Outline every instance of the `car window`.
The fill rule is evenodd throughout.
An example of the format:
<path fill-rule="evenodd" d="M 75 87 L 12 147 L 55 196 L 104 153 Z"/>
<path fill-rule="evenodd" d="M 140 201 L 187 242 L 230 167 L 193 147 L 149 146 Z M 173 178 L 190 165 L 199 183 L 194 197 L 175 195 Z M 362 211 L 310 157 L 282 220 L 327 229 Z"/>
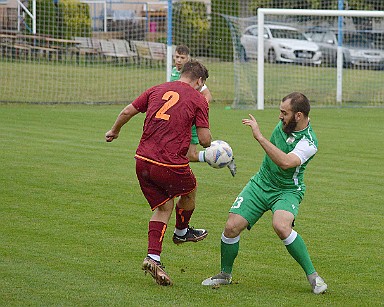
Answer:
<path fill-rule="evenodd" d="M 307 39 L 303 34 L 299 32 L 294 30 L 284 29 L 270 29 L 271 33 L 273 38 L 288 39 L 307 40 Z"/>
<path fill-rule="evenodd" d="M 317 42 L 321 42 L 325 41 L 324 38 L 324 33 L 322 32 L 309 32 L 311 33 L 306 33 L 308 37 L 310 37 L 313 41 Z"/>
<path fill-rule="evenodd" d="M 253 29 L 248 29 L 243 33 L 246 35 L 253 35 L 252 30 Z"/>
<path fill-rule="evenodd" d="M 258 32 L 258 31 L 257 27 L 251 27 L 253 28 L 248 28 L 245 32 L 244 34 L 248 35 L 257 36 Z"/>
<path fill-rule="evenodd" d="M 351 33 L 345 33 L 343 37 L 343 39 L 344 43 L 353 46 L 369 46 L 369 41 L 364 38 L 361 34 Z"/>
<path fill-rule="evenodd" d="M 335 38 L 336 37 L 332 34 L 334 33 L 328 32 L 324 34 L 324 36 L 323 41 L 329 43 L 335 44 L 336 43 Z"/>
<path fill-rule="evenodd" d="M 269 39 L 270 37 L 270 36 L 267 29 L 265 27 L 264 29 L 264 38 L 265 38 Z"/>

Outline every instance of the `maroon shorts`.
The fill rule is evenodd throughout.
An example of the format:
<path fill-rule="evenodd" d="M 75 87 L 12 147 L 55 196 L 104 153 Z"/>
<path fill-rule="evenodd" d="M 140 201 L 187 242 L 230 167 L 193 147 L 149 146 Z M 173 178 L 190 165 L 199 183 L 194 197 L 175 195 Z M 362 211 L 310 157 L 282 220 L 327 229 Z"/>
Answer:
<path fill-rule="evenodd" d="M 196 179 L 189 165 L 179 167 L 160 165 L 149 162 L 136 158 L 136 173 L 142 192 L 153 210 L 162 205 L 169 200 L 175 197 L 187 194 L 193 191 L 197 185 Z"/>

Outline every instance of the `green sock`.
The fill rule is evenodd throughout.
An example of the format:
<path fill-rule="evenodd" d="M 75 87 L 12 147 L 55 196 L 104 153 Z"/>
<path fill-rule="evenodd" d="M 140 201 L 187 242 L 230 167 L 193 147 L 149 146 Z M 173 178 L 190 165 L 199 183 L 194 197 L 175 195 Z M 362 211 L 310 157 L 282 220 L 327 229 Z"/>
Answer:
<path fill-rule="evenodd" d="M 286 247 L 291 256 L 298 262 L 305 272 L 307 276 L 315 272 L 315 269 L 310 258 L 307 248 L 302 238 L 298 233 L 297 236 L 294 240 L 293 242 L 288 245 L 286 245 Z"/>
<path fill-rule="evenodd" d="M 221 241 L 221 271 L 230 274 L 232 273 L 233 265 L 234 261 L 238 254 L 239 248 L 239 241 L 233 244 L 228 244 Z"/>

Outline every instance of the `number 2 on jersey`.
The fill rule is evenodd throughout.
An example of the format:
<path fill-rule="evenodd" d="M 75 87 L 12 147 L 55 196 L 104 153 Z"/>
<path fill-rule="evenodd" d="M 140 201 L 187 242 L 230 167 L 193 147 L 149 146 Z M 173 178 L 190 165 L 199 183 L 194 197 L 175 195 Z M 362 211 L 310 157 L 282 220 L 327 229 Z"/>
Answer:
<path fill-rule="evenodd" d="M 169 91 L 165 93 L 162 98 L 164 100 L 166 100 L 165 104 L 161 107 L 159 111 L 156 113 L 155 118 L 157 118 L 165 120 L 169 120 L 170 116 L 169 114 L 165 114 L 166 111 L 176 104 L 179 100 L 179 95 L 177 92 L 171 91 Z"/>

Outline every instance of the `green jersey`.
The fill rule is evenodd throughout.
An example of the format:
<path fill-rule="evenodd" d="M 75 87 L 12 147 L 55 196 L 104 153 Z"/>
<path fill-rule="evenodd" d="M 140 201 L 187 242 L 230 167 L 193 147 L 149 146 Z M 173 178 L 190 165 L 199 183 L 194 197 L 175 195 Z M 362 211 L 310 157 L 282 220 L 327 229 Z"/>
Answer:
<path fill-rule="evenodd" d="M 171 74 L 170 81 L 176 81 L 180 79 L 180 71 L 178 71 L 176 67 L 173 67 L 172 72 L 171 70 Z"/>
<path fill-rule="evenodd" d="M 304 129 L 300 131 L 296 131 L 288 135 L 282 130 L 282 124 L 281 120 L 275 128 L 270 139 L 271 143 L 286 153 L 294 152 L 300 159 L 302 164 L 294 168 L 284 170 L 275 164 L 267 154 L 265 156 L 258 173 L 254 177 L 255 180 L 259 179 L 258 181 L 263 185 L 276 188 L 277 189 L 292 189 L 304 192 L 305 190 L 305 185 L 303 180 L 304 176 L 304 171 L 307 165 L 317 152 L 318 144 L 317 138 L 310 124 Z"/>

